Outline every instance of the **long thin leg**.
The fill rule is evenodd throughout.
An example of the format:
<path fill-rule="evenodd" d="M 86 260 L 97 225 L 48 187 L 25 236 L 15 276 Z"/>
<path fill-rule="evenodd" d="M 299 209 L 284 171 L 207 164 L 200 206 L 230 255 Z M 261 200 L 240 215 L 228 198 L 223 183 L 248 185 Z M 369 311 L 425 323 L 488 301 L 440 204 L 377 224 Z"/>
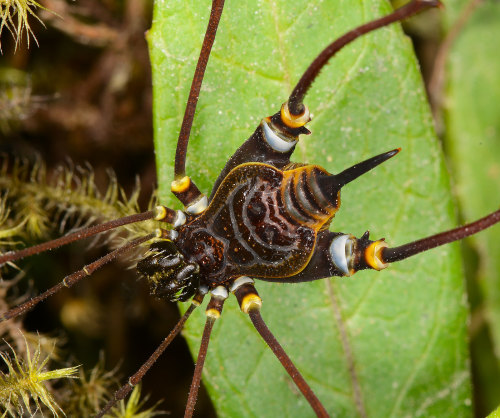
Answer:
<path fill-rule="evenodd" d="M 157 234 L 153 233 L 129 242 L 121 247 L 109 253 L 95 261 L 85 266 L 81 269 L 65 277 L 61 282 L 39 295 L 23 303 L 0 315 L 0 322 L 16 317 L 34 308 L 37 304 L 56 293 L 64 287 L 68 288 L 71 287 L 85 277 L 89 276 L 95 271 L 124 253 L 157 236 Z"/>
<path fill-rule="evenodd" d="M 197 65 L 193 79 L 178 140 L 175 159 L 174 175 L 175 179 L 181 179 L 186 175 L 185 170 L 186 155 L 190 133 L 202 83 L 205 71 L 213 44 L 224 5 L 224 0 L 213 0 L 212 5 L 211 13 Z"/>
<path fill-rule="evenodd" d="M 63 246 L 76 241 L 90 237 L 99 233 L 107 231 L 125 225 L 152 219 L 174 224 L 179 217 L 179 212 L 163 206 L 159 206 L 152 210 L 127 216 L 90 227 L 79 230 L 59 238 L 17 251 L 10 252 L 0 255 L 0 266 L 8 262 L 12 262 L 20 259 Z"/>
<path fill-rule="evenodd" d="M 251 320 L 254 326 L 273 352 L 304 396 L 318 417 L 326 418 L 329 417 L 328 413 L 325 408 L 310 387 L 265 323 L 260 313 L 262 302 L 258 294 L 253 285 L 253 281 L 247 277 L 241 277 L 235 281 L 231 290 L 235 295 L 243 312 L 249 314 Z"/>
<path fill-rule="evenodd" d="M 288 141 L 282 140 L 283 134 L 280 126 L 276 126 L 269 122 L 269 118 L 265 118 L 250 137 L 238 148 L 228 161 L 218 177 L 213 187 L 210 201 L 223 180 L 233 169 L 239 165 L 250 162 L 260 162 L 268 164 L 280 169 L 284 169 L 290 162 L 290 158 L 298 141 L 298 134 L 301 133 L 310 133 L 306 128 L 305 131 L 299 132 Z"/>
<path fill-rule="evenodd" d="M 215 322 L 215 318 L 211 317 L 207 317 L 205 326 L 197 359 L 194 373 L 192 382 L 189 393 L 184 417 L 189 418 L 193 415 L 196 402 L 201 381 L 201 377 L 208 348 L 208 346 L 212 329 Z"/>
<path fill-rule="evenodd" d="M 281 110 L 271 117 L 264 118 L 253 134 L 240 147 L 232 156 L 217 179 L 213 188 L 211 198 L 222 181 L 232 169 L 241 164 L 249 162 L 263 162 L 274 166 L 279 169 L 286 167 L 290 162 L 290 157 L 293 152 L 301 134 L 310 134 L 309 130 L 304 127 L 310 120 L 309 111 L 303 103 L 304 98 L 312 84 L 322 69 L 335 54 L 345 46 L 359 37 L 367 33 L 409 17 L 428 8 L 442 5 L 438 0 L 414 0 L 390 14 L 362 25 L 348 32 L 327 46 L 316 58 L 306 70 L 292 92 L 287 102 L 283 104 Z"/>
<path fill-rule="evenodd" d="M 282 278 L 267 279 L 268 281 L 287 282 L 293 283 L 311 281 L 334 276 L 350 276 L 357 271 L 365 269 L 373 269 L 380 270 L 386 267 L 391 263 L 403 260 L 422 252 L 471 236 L 500 222 L 500 209 L 474 222 L 406 244 L 395 247 L 388 247 L 384 240 L 373 241 L 369 239 L 369 234 L 365 233 L 360 239 L 348 234 L 323 231 L 319 233 L 316 241 L 313 254 L 307 266 L 298 275 Z"/>
<path fill-rule="evenodd" d="M 190 389 L 186 406 L 184 418 L 191 418 L 193 414 L 201 381 L 202 372 L 207 353 L 210 337 L 214 323 L 220 316 L 224 302 L 228 295 L 227 291 L 223 286 L 219 286 L 212 291 L 212 297 L 207 307 L 206 312 L 207 318 L 202 338 Z"/>
<path fill-rule="evenodd" d="M 472 223 L 422 239 L 401 246 L 390 248 L 384 248 L 382 251 L 382 260 L 387 263 L 399 261 L 424 251 L 462 239 L 475 234 L 499 222 L 500 222 L 500 209 Z"/>
<path fill-rule="evenodd" d="M 145 363 L 140 367 L 136 373 L 131 376 L 126 384 L 116 391 L 113 397 L 106 405 L 96 416 L 96 418 L 102 418 L 116 403 L 125 398 L 140 381 L 169 345 L 182 329 L 186 321 L 194 310 L 200 303 L 199 301 L 193 300 L 193 302 L 172 330 Z"/>
<path fill-rule="evenodd" d="M 414 0 L 390 14 L 362 25 L 348 32 L 333 42 L 324 49 L 311 64 L 304 73 L 292 92 L 288 101 L 288 106 L 289 110 L 292 115 L 299 115 L 304 111 L 303 100 L 309 89 L 319 73 L 329 60 L 332 57 L 343 47 L 359 37 L 369 32 L 407 18 L 428 8 L 440 6 L 439 0 Z"/>
<path fill-rule="evenodd" d="M 172 192 L 184 205 L 187 211 L 194 214 L 199 214 L 207 207 L 206 198 L 192 181 L 186 174 L 185 169 L 187 148 L 194 116 L 205 71 L 214 41 L 224 5 L 224 0 L 213 0 L 210 17 L 196 69 L 194 75 L 177 144 L 174 168 L 174 180 L 171 187 Z"/>
<path fill-rule="evenodd" d="M 276 356 L 307 400 L 319 418 L 320 417 L 327 417 L 329 416 L 326 410 L 300 373 L 284 350 L 265 323 L 258 309 L 253 309 L 248 312 L 254 326 Z"/>

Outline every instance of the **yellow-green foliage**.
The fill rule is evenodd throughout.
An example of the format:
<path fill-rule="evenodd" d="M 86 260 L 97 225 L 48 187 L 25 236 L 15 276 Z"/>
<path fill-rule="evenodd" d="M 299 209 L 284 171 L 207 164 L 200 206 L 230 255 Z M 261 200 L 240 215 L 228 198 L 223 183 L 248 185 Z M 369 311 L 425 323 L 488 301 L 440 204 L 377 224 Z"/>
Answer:
<path fill-rule="evenodd" d="M 71 166 L 62 167 L 55 173 L 47 174 L 43 163 L 30 164 L 25 161 L 4 159 L 0 164 L 0 217 L 0 251 L 14 249 L 27 242 L 41 241 L 76 228 L 122 217 L 140 211 L 137 204 L 138 188 L 128 199 L 110 171 L 110 183 L 103 195 L 97 190 L 91 169 Z M 115 370 L 106 372 L 101 362 L 87 375 L 80 369 L 80 379 L 71 380 L 63 389 L 50 392 L 43 382 L 47 380 L 65 377 L 75 377 L 76 367 L 51 370 L 46 369 L 50 355 L 39 341 L 33 346 L 39 346 L 32 355 L 26 342 L 26 349 L 13 344 L 12 353 L 0 353 L 7 370 L 6 374 L 0 374 L 0 416 L 19 416 L 26 411 L 32 413 L 39 408 L 48 408 L 54 416 L 94 416 L 113 395 L 118 383 Z M 121 401 L 110 413 L 112 417 L 125 417 L 148 418 L 159 414 L 152 408 L 140 413 L 144 402 L 139 401 L 140 389 L 136 388 L 128 402 Z M 145 235 L 158 226 L 156 222 L 148 221 L 123 227 L 107 234 L 107 243 L 114 247 L 126 240 Z M 6 296 L 11 284 L 16 283 L 11 281 L 4 291 L 0 293 L 0 298 Z M 4 311 L 10 306 L 0 306 Z"/>
<path fill-rule="evenodd" d="M 36 39 L 32 31 L 27 18 L 31 15 L 40 20 L 34 12 L 34 9 L 38 7 L 43 8 L 40 4 L 32 0 L 0 0 L 0 37 L 4 28 L 6 28 L 12 35 L 16 41 L 16 48 L 19 43 L 24 31 L 26 33 L 27 41 L 28 47 L 29 45 L 30 34 Z"/>
<path fill-rule="evenodd" d="M 155 411 L 156 406 L 153 407 L 144 411 L 140 411 L 144 404 L 147 400 L 147 396 L 142 400 L 140 399 L 141 395 L 141 389 L 139 384 L 134 388 L 126 403 L 123 399 L 116 407 L 114 407 L 109 415 L 104 415 L 108 418 L 150 418 L 163 414 L 159 411 Z"/>
<path fill-rule="evenodd" d="M 50 357 L 41 358 L 41 354 L 39 345 L 32 356 L 27 342 L 25 359 L 20 359 L 17 353 L 11 348 L 13 360 L 5 352 L 0 354 L 9 372 L 0 374 L 0 406 L 4 412 L 2 416 L 21 416 L 25 408 L 29 413 L 33 413 L 31 402 L 35 405 L 36 409 L 40 409 L 42 404 L 50 410 L 54 416 L 64 415 L 63 411 L 55 401 L 53 396 L 46 386 L 46 381 L 55 379 L 76 377 L 77 367 L 48 370 L 47 365 Z"/>
<path fill-rule="evenodd" d="M 59 225 L 58 235 L 69 230 L 129 215 L 139 211 L 137 200 L 139 193 L 139 188 L 128 199 L 119 186 L 113 173 L 109 173 L 110 181 L 106 191 L 102 195 L 94 184 L 93 171 L 89 168 L 66 166 L 59 169 L 57 173 L 48 176 L 43 163 L 39 162 L 32 165 L 20 160 L 15 160 L 10 164 L 5 158 L 0 167 L 0 190 L 6 191 L 0 198 L 0 245 L 7 247 L 6 243 L 20 241 L 28 242 L 39 241 L 50 237 L 49 232 Z M 129 225 L 107 234 L 107 240 L 116 246 L 123 242 L 121 232 L 127 230 L 126 238 L 131 239 L 148 234 L 159 226 L 153 221 L 146 221 Z"/>
<path fill-rule="evenodd" d="M 71 392 L 68 399 L 64 407 L 66 413 L 70 416 L 92 416 L 103 407 L 112 396 L 118 384 L 118 380 L 116 376 L 116 370 L 106 371 L 104 367 L 104 360 L 102 357 L 97 365 L 91 369 L 87 374 L 81 367 L 79 370 L 79 378 L 71 382 Z"/>
<path fill-rule="evenodd" d="M 0 135 L 7 135 L 18 129 L 22 121 L 26 119 L 37 107 L 39 103 L 43 102 L 43 98 L 32 95 L 31 82 L 30 76 L 25 72 L 12 68 L 0 68 Z"/>
<path fill-rule="evenodd" d="M 499 418 L 500 416 L 500 405 L 499 407 L 489 414 L 487 418 Z"/>
<path fill-rule="evenodd" d="M 16 242 L 12 241 L 12 237 L 20 235 L 25 224 L 26 220 L 21 221 L 16 224 L 9 220 L 10 210 L 6 207 L 7 196 L 6 194 L 0 197 L 0 245 L 6 245 L 4 246 L 14 245 Z"/>

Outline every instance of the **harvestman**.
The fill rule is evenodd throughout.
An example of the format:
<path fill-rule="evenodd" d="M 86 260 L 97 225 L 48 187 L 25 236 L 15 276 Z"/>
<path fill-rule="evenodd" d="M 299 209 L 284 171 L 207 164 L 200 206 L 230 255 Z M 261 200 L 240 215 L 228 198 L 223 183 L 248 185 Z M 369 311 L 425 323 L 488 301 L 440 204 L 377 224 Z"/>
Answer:
<path fill-rule="evenodd" d="M 328 227 L 340 205 L 340 190 L 344 186 L 397 154 L 399 149 L 388 151 L 357 164 L 335 175 L 316 165 L 295 164 L 289 161 L 300 135 L 310 133 L 305 126 L 310 120 L 309 111 L 303 101 L 310 87 L 323 67 L 336 52 L 359 36 L 439 4 L 438 0 L 415 0 L 388 15 L 365 24 L 345 34 L 323 50 L 307 69 L 287 100 L 278 112 L 264 119 L 250 137 L 230 158 L 215 183 L 212 194 L 207 198 L 185 172 L 186 152 L 196 106 L 205 70 L 223 8 L 224 0 L 214 0 L 210 19 L 193 81 L 177 146 L 172 192 L 185 206 L 183 212 L 159 205 L 153 210 L 129 216 L 81 230 L 52 241 L 0 256 L 1 265 L 127 224 L 152 219 L 170 224 L 173 229 L 161 229 L 127 244 L 68 276 L 56 286 L 3 314 L 1 319 L 6 320 L 21 314 L 64 287 L 70 287 L 116 257 L 149 240 L 156 239 L 138 266 L 139 272 L 149 280 L 152 294 L 173 301 L 191 300 L 191 305 L 172 331 L 148 360 L 115 395 L 97 416 L 101 417 L 119 400 L 125 398 L 179 332 L 190 315 L 209 292 L 211 297 L 206 310 L 207 318 L 185 412 L 187 418 L 193 415 L 203 367 L 214 322 L 221 314 L 224 302 L 230 292 L 234 293 L 243 312 L 248 314 L 254 326 L 275 354 L 318 416 L 327 417 L 328 413 L 264 322 L 260 313 L 262 302 L 254 286 L 254 279 L 293 283 L 316 280 L 333 276 L 350 276 L 359 270 L 368 269 L 382 270 L 392 263 L 474 234 L 500 221 L 500 210 L 470 224 L 397 247 L 389 247 L 384 240 L 370 240 L 367 232 L 360 238 L 343 233 L 329 231 Z"/>

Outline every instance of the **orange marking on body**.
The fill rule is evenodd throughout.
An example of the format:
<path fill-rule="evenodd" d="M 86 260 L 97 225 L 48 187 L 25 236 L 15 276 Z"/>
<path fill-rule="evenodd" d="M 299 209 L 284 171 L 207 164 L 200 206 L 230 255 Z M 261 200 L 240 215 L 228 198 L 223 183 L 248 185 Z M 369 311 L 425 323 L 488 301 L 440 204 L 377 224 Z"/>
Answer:
<path fill-rule="evenodd" d="M 305 173 L 307 179 L 314 175 L 314 171 L 317 170 L 328 173 L 320 167 L 313 165 L 306 165 L 290 170 L 283 171 L 283 180 L 280 191 L 282 199 L 289 215 L 293 217 L 296 221 L 318 232 L 324 225 L 329 223 L 334 216 L 338 209 L 338 206 L 328 205 L 320 208 L 327 213 L 312 212 L 304 206 L 309 206 L 306 202 L 302 202 L 296 192 L 296 188 L 301 187 L 307 187 L 307 181 L 302 181 L 302 175 Z M 292 192 L 296 202 L 298 202 L 299 208 L 295 206 L 291 208 L 287 206 L 293 204 L 290 197 L 286 196 Z M 292 212 L 300 213 L 300 219 Z M 311 190 L 309 194 L 313 194 Z M 305 222 L 303 218 L 307 219 Z"/>

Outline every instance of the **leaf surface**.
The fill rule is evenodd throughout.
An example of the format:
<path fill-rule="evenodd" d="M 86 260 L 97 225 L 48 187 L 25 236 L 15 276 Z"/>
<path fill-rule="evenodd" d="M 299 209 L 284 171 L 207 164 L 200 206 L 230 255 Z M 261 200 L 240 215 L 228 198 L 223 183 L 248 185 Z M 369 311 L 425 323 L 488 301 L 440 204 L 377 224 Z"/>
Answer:
<path fill-rule="evenodd" d="M 444 101 L 447 132 L 445 145 L 449 155 L 455 181 L 456 192 L 463 218 L 469 222 L 499 208 L 500 202 L 500 58 L 498 52 L 498 41 L 500 37 L 500 4 L 496 2 L 483 2 L 475 10 L 459 33 L 450 51 L 446 71 L 449 79 Z M 486 380 L 478 383 L 478 391 L 482 399 L 478 401 L 486 412 L 498 405 L 500 386 L 498 375 L 500 364 L 500 271 L 500 228 L 498 225 L 467 240 L 468 248 L 472 247 L 479 265 L 471 274 L 472 288 L 479 288 L 479 298 L 472 294 L 473 312 L 473 329 L 482 331 L 474 342 L 478 377 Z M 457 22 L 458 14 L 467 6 L 465 1 L 454 1 L 447 14 L 449 26 Z M 491 337 L 494 356 L 483 350 L 491 350 L 490 342 L 482 346 L 481 339 L 482 335 Z"/>
<path fill-rule="evenodd" d="M 442 416 L 469 416 L 471 401 L 466 339 L 467 308 L 457 246 L 448 246 L 395 265 L 382 272 L 362 272 L 351 278 L 335 278 L 300 284 L 256 283 L 264 302 L 262 316 L 330 413 L 336 416 L 398 417 L 411 415 Z M 342 206 L 330 228 L 359 236 L 368 228 L 373 238 L 384 237 L 395 246 L 454 226 L 454 212 L 449 193 L 449 182 L 432 126 L 429 110 L 410 42 L 396 25 L 361 38 L 337 55 L 322 72 L 306 100 L 315 119 L 308 125 L 314 134 L 302 138 L 294 156 L 295 161 L 315 163 L 334 173 L 366 158 L 397 147 L 404 149 L 398 156 L 343 189 Z M 353 27 L 389 12 L 388 4 L 371 1 L 233 1 L 227 2 L 200 96 L 189 146 L 187 172 L 207 195 L 217 175 L 236 148 L 255 130 L 261 118 L 275 113 L 309 63 L 331 41 Z M 203 377 L 220 416 L 303 417 L 314 416 L 311 409 L 231 296 L 213 333 Z M 166 204 L 179 207 L 169 193 L 176 142 L 192 77 L 209 15 L 210 1 L 156 1 L 154 24 L 149 36 L 153 69 L 156 149 L 161 200 Z M 205 317 L 201 308 L 190 320 L 184 334 L 195 353 L 199 346 Z"/>

